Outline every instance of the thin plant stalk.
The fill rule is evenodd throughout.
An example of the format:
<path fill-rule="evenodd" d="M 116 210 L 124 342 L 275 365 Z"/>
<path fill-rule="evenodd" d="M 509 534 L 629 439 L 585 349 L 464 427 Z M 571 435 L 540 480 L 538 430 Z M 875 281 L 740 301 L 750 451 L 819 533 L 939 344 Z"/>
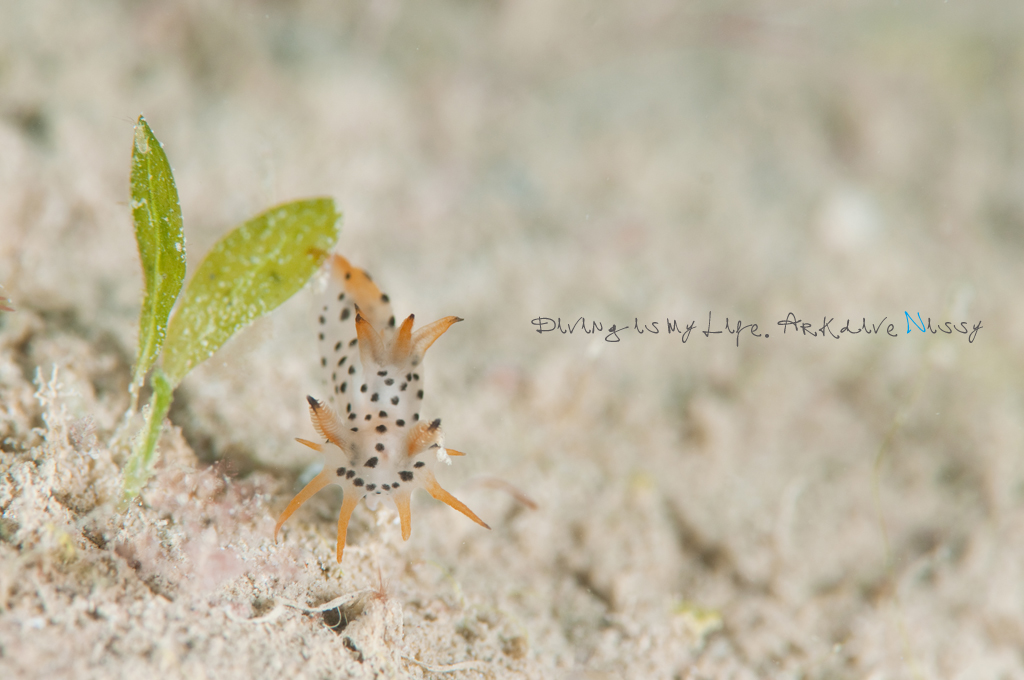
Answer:
<path fill-rule="evenodd" d="M 125 469 L 122 505 L 126 506 L 141 490 L 151 475 L 156 456 L 156 445 L 162 430 L 162 425 L 171 405 L 174 386 L 159 367 L 153 371 L 151 382 L 153 390 L 149 405 L 145 409 L 145 424 L 134 440 L 132 454 Z"/>

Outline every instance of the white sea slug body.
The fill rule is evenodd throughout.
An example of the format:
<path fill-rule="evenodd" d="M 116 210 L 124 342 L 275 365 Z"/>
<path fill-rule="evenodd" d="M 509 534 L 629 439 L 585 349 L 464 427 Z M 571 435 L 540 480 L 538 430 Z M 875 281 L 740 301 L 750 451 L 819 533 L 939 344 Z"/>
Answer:
<path fill-rule="evenodd" d="M 380 496 L 391 496 L 398 510 L 404 540 L 411 534 L 410 499 L 413 489 L 421 488 L 484 527 L 490 528 L 466 506 L 439 485 L 432 471 L 438 460 L 463 454 L 445 447 L 439 418 L 429 422 L 422 418 L 423 387 L 422 362 L 425 352 L 450 326 L 462 319 L 451 315 L 413 331 L 414 315 L 410 315 L 397 328 L 388 297 L 380 292 L 365 271 L 352 266 L 345 258 L 335 254 L 329 259 L 330 279 L 318 320 L 320 359 L 333 390 L 326 402 L 307 396 L 313 426 L 325 441 L 321 444 L 297 440 L 325 454 L 324 469 L 291 500 L 275 526 L 275 539 L 282 525 L 304 502 L 330 483 L 343 487 L 343 500 L 338 522 L 337 561 L 342 562 L 348 523 L 356 505 L 364 497 L 373 508 Z"/>

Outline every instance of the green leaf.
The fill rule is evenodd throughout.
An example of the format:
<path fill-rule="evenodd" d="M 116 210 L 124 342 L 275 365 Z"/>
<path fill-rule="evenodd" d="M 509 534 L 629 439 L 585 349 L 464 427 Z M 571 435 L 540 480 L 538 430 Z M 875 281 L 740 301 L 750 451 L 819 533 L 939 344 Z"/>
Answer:
<path fill-rule="evenodd" d="M 159 353 L 165 337 L 168 317 L 181 289 L 185 274 L 185 247 L 179 201 L 170 165 L 161 145 L 141 115 L 135 128 L 131 170 L 131 203 L 137 243 L 145 280 L 145 288 L 139 325 L 139 351 L 132 384 L 134 396 Z"/>
<path fill-rule="evenodd" d="M 214 246 L 188 284 L 182 301 L 171 320 L 164 349 L 163 369 L 174 386 L 196 365 L 208 358 L 233 334 L 263 314 L 275 308 L 299 290 L 318 269 L 337 239 L 339 217 L 331 198 L 318 198 L 293 202 L 273 208 L 239 226 Z"/>

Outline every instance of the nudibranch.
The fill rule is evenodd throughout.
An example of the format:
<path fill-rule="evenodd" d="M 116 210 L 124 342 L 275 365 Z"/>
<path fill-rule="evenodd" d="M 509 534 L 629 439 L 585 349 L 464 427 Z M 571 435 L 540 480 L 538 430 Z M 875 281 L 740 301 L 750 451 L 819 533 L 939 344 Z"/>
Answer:
<path fill-rule="evenodd" d="M 389 301 L 364 270 L 353 266 L 337 253 L 329 258 L 329 281 L 318 319 L 320 360 L 333 389 L 326 402 L 307 396 L 312 424 L 324 442 L 297 441 L 325 455 L 324 469 L 292 499 L 277 521 L 274 540 L 283 524 L 302 504 L 327 485 L 336 484 L 343 488 L 343 500 L 338 520 L 337 561 L 342 561 L 349 521 L 358 502 L 365 498 L 368 506 L 374 510 L 381 496 L 391 496 L 398 510 L 403 540 L 407 540 L 411 534 L 410 496 L 419 487 L 487 529 L 491 528 L 473 512 L 439 485 L 432 470 L 438 462 L 451 463 L 449 456 L 463 456 L 461 452 L 446 448 L 440 418 L 427 422 L 421 412 L 424 394 L 423 357 L 429 347 L 460 318 L 451 315 L 413 331 L 414 315 L 409 315 L 398 327 Z"/>

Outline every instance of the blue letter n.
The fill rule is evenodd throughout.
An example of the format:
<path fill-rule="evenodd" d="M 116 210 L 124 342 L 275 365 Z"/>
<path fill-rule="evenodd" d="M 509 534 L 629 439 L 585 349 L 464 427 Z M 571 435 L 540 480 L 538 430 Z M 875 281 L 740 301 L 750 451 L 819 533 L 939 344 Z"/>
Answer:
<path fill-rule="evenodd" d="M 920 324 L 911 317 L 908 312 L 905 311 L 905 314 L 907 322 L 907 334 L 911 333 L 910 326 L 911 322 L 922 332 L 926 332 L 925 324 L 921 319 L 920 312 L 917 313 L 917 317 Z"/>

